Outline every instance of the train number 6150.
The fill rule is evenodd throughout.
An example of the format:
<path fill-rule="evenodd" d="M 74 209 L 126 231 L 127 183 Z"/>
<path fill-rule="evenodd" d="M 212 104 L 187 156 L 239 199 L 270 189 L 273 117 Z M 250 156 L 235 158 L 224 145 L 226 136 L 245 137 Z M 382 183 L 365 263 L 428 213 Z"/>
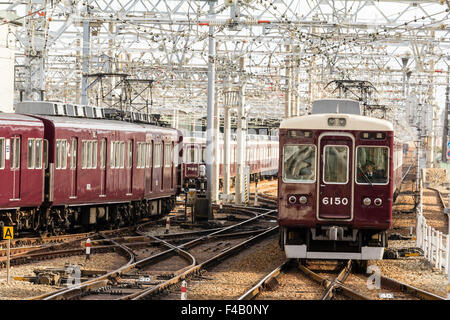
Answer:
<path fill-rule="evenodd" d="M 322 199 L 322 203 L 325 205 L 347 205 L 348 203 L 348 199 L 344 197 L 345 198 L 337 197 L 325 197 Z"/>

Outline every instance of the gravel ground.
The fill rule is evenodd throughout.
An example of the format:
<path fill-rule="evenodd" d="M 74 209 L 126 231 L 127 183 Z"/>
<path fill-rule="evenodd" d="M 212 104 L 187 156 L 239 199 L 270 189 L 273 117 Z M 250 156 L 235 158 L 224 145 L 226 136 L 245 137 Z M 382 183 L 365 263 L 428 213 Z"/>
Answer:
<path fill-rule="evenodd" d="M 190 280 L 187 287 L 189 300 L 201 300 L 210 299 L 214 300 L 221 299 L 235 299 L 247 291 L 250 287 L 256 283 L 269 272 L 286 260 L 284 254 L 280 249 L 276 237 L 273 237 L 262 242 L 247 249 L 235 256 L 208 271 L 203 273 L 199 280 Z M 168 299 L 179 299 L 179 294 L 175 294 L 165 297 Z"/>
<path fill-rule="evenodd" d="M 371 264 L 378 266 L 382 274 L 386 276 L 433 293 L 446 298 L 447 275 L 433 268 L 429 262 L 424 257 L 418 256 L 420 257 L 408 257 L 395 260 L 385 260 L 371 261 Z M 389 244 L 390 247 L 399 247 L 403 248 L 410 247 L 416 247 L 414 240 L 391 240 Z"/>
<path fill-rule="evenodd" d="M 85 256 L 76 256 L 60 258 L 17 266 L 12 266 L 10 270 L 10 283 L 6 284 L 6 269 L 0 269 L 0 300 L 23 299 L 39 295 L 56 290 L 61 287 L 56 286 L 40 285 L 36 285 L 29 282 L 14 280 L 11 278 L 18 276 L 35 276 L 33 270 L 41 268 L 62 268 L 68 263 L 74 265 L 80 265 L 82 269 L 93 270 L 113 270 L 123 265 L 127 262 L 125 258 L 116 253 L 101 253 L 97 254 L 92 254 L 90 260 L 86 261 Z"/>
<path fill-rule="evenodd" d="M 448 232 L 447 218 L 441 205 L 439 197 L 437 192 L 433 190 L 429 189 L 424 189 L 423 196 L 423 214 L 426 219 L 428 225 L 437 230 L 444 233 Z"/>

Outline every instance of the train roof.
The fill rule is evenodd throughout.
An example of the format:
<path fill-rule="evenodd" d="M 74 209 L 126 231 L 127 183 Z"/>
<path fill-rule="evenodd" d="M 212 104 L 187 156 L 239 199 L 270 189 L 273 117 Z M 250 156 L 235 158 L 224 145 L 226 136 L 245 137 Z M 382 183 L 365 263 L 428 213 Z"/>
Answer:
<path fill-rule="evenodd" d="M 10 113 L 0 113 L 0 124 L 3 125 L 16 125 L 37 126 L 43 126 L 42 122 L 35 118 L 30 116 L 20 114 Z"/>
<path fill-rule="evenodd" d="M 87 118 L 62 117 L 58 116 L 36 115 L 35 117 L 39 119 L 45 119 L 51 121 L 56 127 L 61 128 L 77 128 L 86 129 L 109 130 L 123 131 L 146 132 L 150 129 L 159 133 L 164 134 L 176 134 L 179 130 L 171 128 L 162 127 L 146 124 L 114 120 L 93 119 Z"/>
<path fill-rule="evenodd" d="M 393 124 L 386 120 L 364 116 L 348 114 L 334 113 L 329 113 L 327 114 L 317 114 L 290 118 L 281 122 L 280 129 L 308 129 L 315 130 L 325 129 L 339 131 L 357 130 L 374 131 L 393 131 Z M 328 124 L 328 118 L 346 118 L 346 126 L 332 126 Z"/>

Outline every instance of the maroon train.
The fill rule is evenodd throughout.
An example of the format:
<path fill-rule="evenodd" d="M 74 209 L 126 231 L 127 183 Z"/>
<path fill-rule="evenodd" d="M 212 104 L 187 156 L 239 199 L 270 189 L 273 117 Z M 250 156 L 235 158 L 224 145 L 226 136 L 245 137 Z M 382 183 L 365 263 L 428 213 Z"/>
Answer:
<path fill-rule="evenodd" d="M 278 169 L 278 137 L 266 135 L 250 135 L 247 136 L 246 145 L 246 157 L 245 166 L 249 168 L 250 172 L 250 180 L 252 181 L 256 178 L 268 177 L 276 176 Z M 205 174 L 206 160 L 206 138 L 203 136 L 195 136 L 196 132 L 190 132 L 191 136 L 185 135 L 183 144 L 184 152 L 182 169 L 184 185 L 198 189 L 199 181 L 202 177 L 202 173 Z M 236 147 L 236 141 L 232 139 L 230 146 L 230 175 L 232 184 L 236 175 Z M 219 183 L 222 184 L 224 169 L 224 142 L 221 136 L 218 145 L 219 157 L 218 161 L 219 167 Z"/>
<path fill-rule="evenodd" d="M 402 169 L 402 144 L 394 142 L 393 124 L 388 121 L 359 115 L 359 102 L 350 100 L 319 100 L 314 103 L 312 115 L 290 118 L 280 124 L 278 207 L 278 220 L 280 227 L 280 244 L 288 258 L 317 259 L 353 259 L 358 260 L 381 259 L 387 242 L 386 231 L 391 227 L 394 192 L 401 183 Z"/>
<path fill-rule="evenodd" d="M 167 214 L 175 206 L 175 197 L 180 189 L 180 179 L 182 152 L 182 135 L 179 130 L 123 121 L 38 115 L 28 115 L 0 113 L 0 174 L 1 178 L 0 193 L 0 225 L 14 225 L 16 230 L 51 230 L 66 229 L 74 226 L 111 225 L 117 226 L 135 221 L 152 214 Z"/>

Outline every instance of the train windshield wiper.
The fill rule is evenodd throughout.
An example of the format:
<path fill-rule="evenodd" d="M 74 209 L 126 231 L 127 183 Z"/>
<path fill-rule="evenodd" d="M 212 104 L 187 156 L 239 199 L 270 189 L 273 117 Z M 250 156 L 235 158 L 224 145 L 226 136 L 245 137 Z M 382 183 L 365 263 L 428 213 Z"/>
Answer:
<path fill-rule="evenodd" d="M 360 171 L 367 182 L 372 186 L 373 186 L 372 182 L 371 182 L 369 177 L 366 176 L 366 175 L 360 167 L 357 167 Z"/>

